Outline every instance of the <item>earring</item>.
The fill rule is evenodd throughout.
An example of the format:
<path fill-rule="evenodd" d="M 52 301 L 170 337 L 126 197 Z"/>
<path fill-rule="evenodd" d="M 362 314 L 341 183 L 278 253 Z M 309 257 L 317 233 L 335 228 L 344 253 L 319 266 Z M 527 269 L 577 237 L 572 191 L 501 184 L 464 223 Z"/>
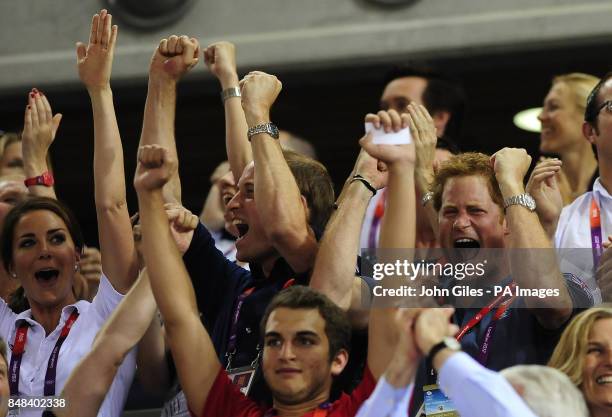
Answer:
<path fill-rule="evenodd" d="M 11 276 L 14 278 L 18 277 L 17 276 L 15 272 L 14 272 L 10 274 L 12 275 Z"/>
<path fill-rule="evenodd" d="M 79 268 L 79 267 L 78 263 L 75 263 L 75 267 L 74 268 L 75 272 L 77 272 Z"/>

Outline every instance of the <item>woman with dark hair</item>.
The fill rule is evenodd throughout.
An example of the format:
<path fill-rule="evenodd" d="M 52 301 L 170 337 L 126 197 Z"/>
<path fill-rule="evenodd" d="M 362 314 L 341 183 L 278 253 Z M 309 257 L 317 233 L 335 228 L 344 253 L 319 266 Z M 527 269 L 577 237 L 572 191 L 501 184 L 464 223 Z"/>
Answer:
<path fill-rule="evenodd" d="M 34 89 L 30 92 L 24 120 L 24 132 L 31 132 L 31 141 L 24 141 L 24 165 L 29 193 L 36 196 L 19 203 L 6 216 L 1 239 L 1 251 L 4 264 L 10 275 L 20 281 L 30 309 L 17 314 L 6 304 L 0 301 L 0 334 L 12 347 L 9 356 L 9 384 L 12 397 L 58 396 L 76 364 L 91 350 L 97 333 L 124 297 L 137 277 L 138 267 L 127 206 L 121 141 L 114 112 L 110 80 L 111 65 L 117 30 L 106 10 L 93 16 L 88 46 L 78 43 L 77 51 L 79 75 L 91 98 L 94 122 L 94 164 L 95 198 L 103 272 L 97 293 L 92 302 L 77 300 L 73 288 L 84 247 L 82 235 L 74 217 L 65 206 L 54 199 L 52 176 L 45 161 L 53 138 L 51 128 L 54 118 L 48 101 L 42 92 Z M 121 366 L 97 416 L 114 417 L 121 414 L 135 368 L 135 353 L 130 353 Z M 19 410 L 20 417 L 41 416 L 42 410 L 29 405 Z"/>

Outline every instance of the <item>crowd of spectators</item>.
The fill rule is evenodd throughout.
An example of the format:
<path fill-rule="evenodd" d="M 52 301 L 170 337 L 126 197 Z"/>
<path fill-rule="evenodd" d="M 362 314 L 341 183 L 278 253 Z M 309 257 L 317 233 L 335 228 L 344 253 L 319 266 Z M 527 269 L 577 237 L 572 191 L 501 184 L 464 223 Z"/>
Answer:
<path fill-rule="evenodd" d="M 465 94 L 458 82 L 430 69 L 401 67 L 390 73 L 378 108 L 363 118 L 380 132 L 411 136 L 407 143 L 380 144 L 370 132 L 358 140 L 361 150 L 337 198 L 330 176 L 309 142 L 274 126 L 269 113 L 283 87 L 278 77 L 257 70 L 238 77 L 235 46 L 223 41 L 201 48 L 196 38 L 171 35 L 154 48 L 148 73 L 148 88 L 138 152 L 135 176 L 125 175 L 123 145 L 114 109 L 111 75 L 118 30 L 107 10 L 93 15 L 89 40 L 76 46 L 78 76 L 90 96 L 94 129 L 93 173 L 100 248 L 87 247 L 74 215 L 56 196 L 49 150 L 62 119 L 41 90 L 29 90 L 22 131 L 0 137 L 0 357 L 0 416 L 120 417 L 135 377 L 142 390 L 164 401 L 161 416 L 313 416 L 612 417 L 612 304 L 612 225 L 612 72 L 601 79 L 577 72 L 554 77 L 542 111 L 541 151 L 559 158 L 541 158 L 530 173 L 532 158 L 524 149 L 502 147 L 492 155 L 460 150 Z M 174 129 L 178 82 L 197 65 L 205 65 L 219 82 L 225 114 L 227 160 L 218 165 L 210 178 L 211 187 L 199 217 L 183 207 Z M 372 263 L 404 263 L 444 267 L 488 262 L 481 275 L 464 277 L 449 272 L 408 276 L 396 268 L 381 279 L 371 273 Z M 135 188 L 139 206 L 129 215 L 126 197 L 127 186 Z"/>

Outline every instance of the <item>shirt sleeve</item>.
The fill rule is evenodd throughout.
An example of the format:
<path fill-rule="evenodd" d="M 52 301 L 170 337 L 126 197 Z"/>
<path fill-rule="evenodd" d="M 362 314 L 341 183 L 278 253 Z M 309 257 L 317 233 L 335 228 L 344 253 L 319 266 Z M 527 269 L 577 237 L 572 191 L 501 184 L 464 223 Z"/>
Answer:
<path fill-rule="evenodd" d="M 191 417 L 256 417 L 263 416 L 263 410 L 257 406 L 255 402 L 241 393 L 237 386 L 232 383 L 224 369 L 221 367 L 213 384 L 208 394 L 202 413 L 198 415 L 190 411 Z"/>
<path fill-rule="evenodd" d="M 537 417 L 512 387 L 506 379 L 499 374 L 482 366 L 464 352 L 458 352 L 448 358 L 440 370 L 439 375 L 439 381 L 442 391 L 450 398 L 460 415 L 475 417 Z"/>
<path fill-rule="evenodd" d="M 11 333 L 14 325 L 17 314 L 15 314 L 4 300 L 0 298 L 0 335 L 8 344 L 12 337 Z"/>
<path fill-rule="evenodd" d="M 92 307 L 103 321 L 107 319 L 125 296 L 116 291 L 106 276 L 102 273 L 99 286 L 97 293 L 92 302 Z"/>
<path fill-rule="evenodd" d="M 393 387 L 383 375 L 379 380 L 374 391 L 371 395 L 360 408 L 356 417 L 407 417 L 409 402 L 413 392 L 414 386 L 413 382 L 408 387 L 397 388 Z"/>
<path fill-rule="evenodd" d="M 195 230 L 191 243 L 183 258 L 187 270 L 192 281 L 199 310 L 203 313 L 205 319 L 214 321 L 221 306 L 225 299 L 223 295 L 228 293 L 233 286 L 243 277 L 251 274 L 246 270 L 228 260 L 215 246 L 215 241 L 207 229 L 200 222 Z"/>

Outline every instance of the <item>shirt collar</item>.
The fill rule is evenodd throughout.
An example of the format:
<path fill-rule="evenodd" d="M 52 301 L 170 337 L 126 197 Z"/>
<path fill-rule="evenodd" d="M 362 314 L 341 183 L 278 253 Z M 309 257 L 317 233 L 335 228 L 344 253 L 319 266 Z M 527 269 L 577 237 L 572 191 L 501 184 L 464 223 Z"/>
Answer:
<path fill-rule="evenodd" d="M 75 309 L 79 314 L 83 312 L 82 311 L 83 303 L 88 303 L 82 300 L 72 304 L 68 305 L 62 308 L 62 311 L 58 325 L 58 326 L 66 322 L 66 321 L 70 315 Z M 40 325 L 39 323 L 32 319 L 31 308 L 15 316 L 15 326 L 17 327 L 21 321 L 25 321 L 32 326 Z"/>
<path fill-rule="evenodd" d="M 593 187 L 593 193 L 598 195 L 599 199 L 601 200 L 603 199 L 612 200 L 612 196 L 603 186 L 600 181 L 600 180 L 599 176 L 595 181 Z"/>

